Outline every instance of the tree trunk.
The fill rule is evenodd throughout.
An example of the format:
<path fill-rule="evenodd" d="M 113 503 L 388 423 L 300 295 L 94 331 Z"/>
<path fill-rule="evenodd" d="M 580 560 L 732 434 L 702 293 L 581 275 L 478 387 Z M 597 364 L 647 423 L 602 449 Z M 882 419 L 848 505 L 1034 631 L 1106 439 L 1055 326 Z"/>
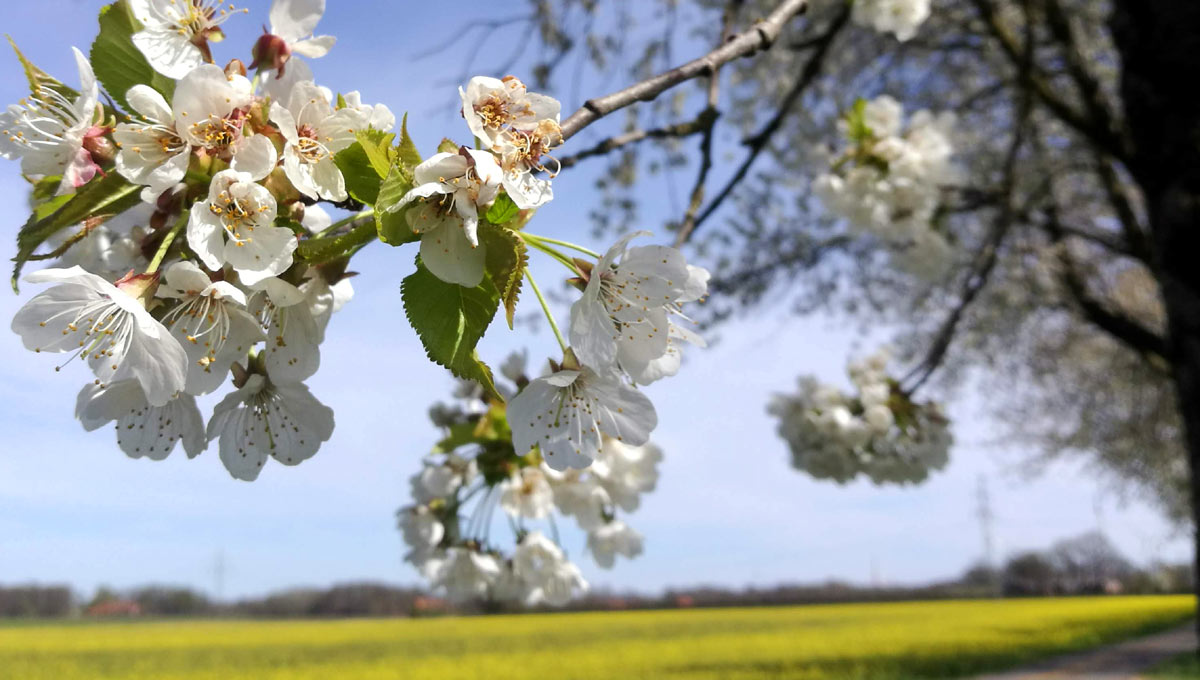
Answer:
<path fill-rule="evenodd" d="M 1165 303 L 1168 322 L 1168 352 L 1188 451 L 1195 557 L 1193 565 L 1195 591 L 1200 594 L 1200 99 L 1195 90 L 1195 79 L 1200 70 L 1200 2 L 1173 0 L 1117 0 L 1112 19 L 1112 32 L 1121 56 L 1121 93 L 1130 136 L 1126 165 L 1145 197 L 1154 269 Z"/>

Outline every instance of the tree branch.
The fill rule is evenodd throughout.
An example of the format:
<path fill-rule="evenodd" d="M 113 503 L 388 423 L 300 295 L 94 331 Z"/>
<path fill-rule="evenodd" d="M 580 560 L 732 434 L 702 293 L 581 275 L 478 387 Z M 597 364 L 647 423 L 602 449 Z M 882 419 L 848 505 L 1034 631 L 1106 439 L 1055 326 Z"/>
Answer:
<path fill-rule="evenodd" d="M 603 155 L 628 145 L 637 143 L 649 139 L 682 138 L 701 133 L 705 130 L 704 111 L 693 120 L 649 130 L 634 130 L 613 136 L 575 154 L 560 159 L 561 168 L 569 168 L 588 158 Z"/>
<path fill-rule="evenodd" d="M 696 218 L 693 228 L 686 233 L 681 232 L 676 245 L 684 243 L 721 205 L 744 178 L 755 161 L 769 143 L 772 136 L 779 130 L 790 111 L 819 73 L 824 60 L 835 37 L 847 23 L 850 15 L 850 8 L 848 4 L 835 18 L 823 35 L 822 40 L 804 66 L 797 80 L 785 95 L 773 117 L 756 133 L 742 142 L 750 151 L 732 176 L 714 198 Z"/>
<path fill-rule="evenodd" d="M 1008 32 L 1002 23 L 999 14 L 989 0 L 973 0 L 989 31 L 1001 46 L 1002 50 L 1018 69 L 1022 79 L 1043 104 L 1064 123 L 1103 148 L 1109 153 L 1119 158 L 1128 158 L 1130 151 L 1126 140 L 1102 124 L 1079 112 L 1062 98 L 1041 72 L 1034 68 L 1026 68 L 1023 64 L 1025 47 L 1019 44 L 1017 38 Z"/>
<path fill-rule="evenodd" d="M 1133 319 L 1112 310 L 1088 292 L 1086 282 L 1068 252 L 1064 248 L 1059 257 L 1063 267 L 1063 282 L 1085 318 L 1094 325 L 1111 335 L 1141 355 L 1167 357 L 1167 345 L 1165 339 Z M 1047 212 L 1045 227 L 1054 242 L 1061 243 L 1068 233 L 1058 219 L 1057 210 L 1052 206 Z"/>
<path fill-rule="evenodd" d="M 690 194 L 689 203 L 678 230 L 675 247 L 681 247 L 695 226 L 697 214 L 703 204 L 707 178 L 712 166 L 712 151 L 715 128 L 720 112 L 718 108 L 720 85 L 718 66 L 709 77 L 706 108 L 700 113 L 698 119 L 703 121 L 702 135 L 699 147 L 700 153 L 700 164 L 697 178 Z M 733 21 L 745 0 L 730 0 L 723 14 L 719 45 L 726 43 L 732 38 Z"/>
<path fill-rule="evenodd" d="M 807 6 L 807 0 L 783 0 L 766 19 L 757 23 L 754 27 L 735 36 L 722 46 L 704 56 L 614 93 L 589 100 L 562 123 L 561 128 L 564 141 L 606 115 L 639 101 L 651 101 L 663 92 L 685 81 L 715 72 L 721 65 L 738 58 L 747 57 L 769 48 L 776 41 L 787 22 L 804 11 Z"/>

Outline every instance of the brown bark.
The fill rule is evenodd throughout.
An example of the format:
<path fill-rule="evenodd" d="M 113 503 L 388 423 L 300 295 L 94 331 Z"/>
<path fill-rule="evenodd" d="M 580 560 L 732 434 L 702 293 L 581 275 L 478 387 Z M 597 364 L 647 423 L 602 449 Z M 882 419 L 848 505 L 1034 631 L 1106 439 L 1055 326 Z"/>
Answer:
<path fill-rule="evenodd" d="M 1200 261 L 1200 127 L 1200 99 L 1194 91 L 1195 74 L 1200 73 L 1200 3 L 1175 0 L 1119 0 L 1112 18 L 1113 35 L 1122 58 L 1121 92 L 1133 147 L 1127 161 L 1129 170 L 1144 194 L 1149 220 L 1153 270 L 1160 285 L 1168 317 L 1168 352 L 1188 453 L 1196 555 L 1196 591 L 1200 593 L 1200 487 Z"/>

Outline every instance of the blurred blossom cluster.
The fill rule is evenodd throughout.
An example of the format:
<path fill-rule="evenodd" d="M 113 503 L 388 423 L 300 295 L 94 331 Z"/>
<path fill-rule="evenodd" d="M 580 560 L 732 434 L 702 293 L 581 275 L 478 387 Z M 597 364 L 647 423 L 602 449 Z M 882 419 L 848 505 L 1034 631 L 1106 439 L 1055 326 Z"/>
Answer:
<path fill-rule="evenodd" d="M 924 110 L 914 113 L 905 121 L 903 106 L 887 95 L 868 101 L 860 99 L 839 124 L 847 145 L 835 154 L 829 170 L 816 178 L 812 188 L 827 210 L 844 219 L 855 229 L 875 236 L 887 245 L 897 267 L 926 278 L 937 278 L 952 264 L 953 249 L 937 218 L 943 190 L 955 182 L 959 175 L 952 161 L 955 118 L 951 113 L 934 114 Z"/>
<path fill-rule="evenodd" d="M 929 18 L 931 11 L 930 0 L 853 0 L 852 18 L 855 23 L 872 29 L 880 33 L 892 33 L 900 41 L 907 41 L 915 36 L 920 26 Z"/>
<path fill-rule="evenodd" d="M 586 551 L 601 568 L 613 568 L 617 557 L 634 558 L 643 551 L 643 537 L 617 516 L 637 510 L 642 494 L 655 490 L 662 453 L 652 444 L 632 446 L 605 435 L 591 465 L 585 469 L 554 470 L 537 451 L 514 450 L 504 405 L 488 397 L 473 383 L 460 383 L 454 403 L 434 405 L 429 417 L 444 435 L 410 481 L 413 503 L 398 510 L 398 525 L 408 549 L 405 559 L 416 567 L 432 585 L 458 601 L 480 599 L 560 606 L 588 586 L 560 539 L 559 524 L 570 517 L 586 535 Z M 501 369 L 512 385 L 498 385 L 508 395 L 529 384 L 523 355 L 512 355 Z M 497 507 L 505 517 L 510 541 L 493 536 Z"/>
<path fill-rule="evenodd" d="M 935 403 L 914 403 L 886 373 L 890 358 L 887 350 L 881 350 L 862 360 L 851 362 L 847 370 L 856 392 L 850 394 L 807 375 L 799 380 L 799 390 L 793 394 L 776 396 L 768 411 L 779 420 L 778 432 L 791 448 L 793 466 L 817 478 L 846 483 L 861 475 L 878 484 L 918 483 L 947 464 L 952 437 L 948 428 L 949 423 Z"/>

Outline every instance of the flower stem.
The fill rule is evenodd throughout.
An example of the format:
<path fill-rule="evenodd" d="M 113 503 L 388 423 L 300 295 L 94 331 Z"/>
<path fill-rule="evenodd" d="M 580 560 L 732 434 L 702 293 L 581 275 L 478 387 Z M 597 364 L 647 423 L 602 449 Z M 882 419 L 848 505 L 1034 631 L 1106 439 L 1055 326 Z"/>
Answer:
<path fill-rule="evenodd" d="M 542 236 L 538 236 L 530 233 L 522 232 L 522 236 L 528 238 L 545 243 L 557 245 L 573 249 L 598 259 L 602 255 L 585 247 L 565 241 Z"/>
<path fill-rule="evenodd" d="M 161 265 L 170 247 L 178 234 L 184 227 L 187 223 L 190 212 L 185 210 L 181 215 L 176 222 L 164 237 L 155 254 L 144 273 L 149 274 L 155 273 Z"/>
<path fill-rule="evenodd" d="M 332 224 L 328 227 L 315 235 L 311 238 L 321 238 L 336 232 L 337 229 L 358 219 L 374 215 L 374 208 L 371 207 L 347 217 Z"/>
<path fill-rule="evenodd" d="M 522 269 L 526 278 L 529 282 L 538 300 L 558 342 L 561 349 L 565 352 L 568 346 L 564 339 L 552 313 L 539 287 L 527 267 Z"/>
<path fill-rule="evenodd" d="M 536 250 L 539 250 L 553 258 L 557 262 L 568 269 L 570 269 L 572 274 L 579 275 L 579 270 L 575 268 L 575 264 L 570 258 L 547 245 L 543 245 L 541 241 L 525 241 Z"/>

